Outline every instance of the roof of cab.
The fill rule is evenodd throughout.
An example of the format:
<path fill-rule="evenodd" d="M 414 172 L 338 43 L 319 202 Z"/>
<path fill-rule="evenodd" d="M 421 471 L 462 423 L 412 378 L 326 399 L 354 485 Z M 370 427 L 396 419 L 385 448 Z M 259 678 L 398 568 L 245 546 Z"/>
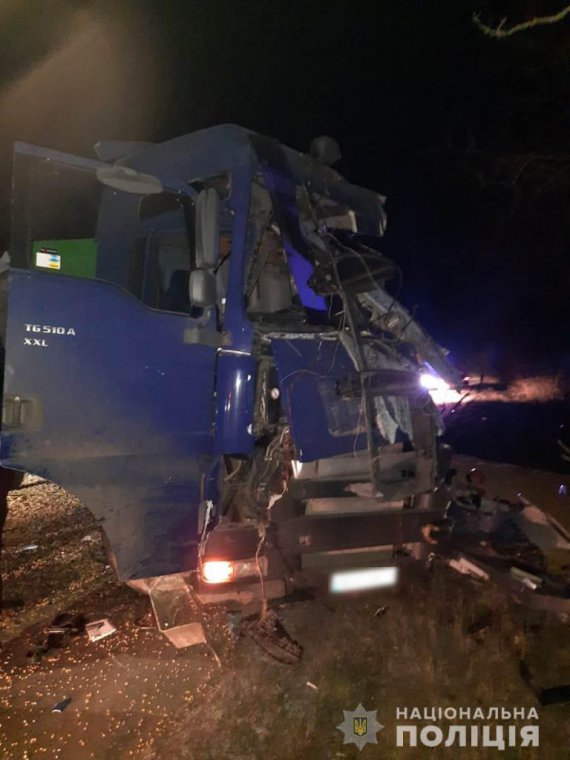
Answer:
<path fill-rule="evenodd" d="M 177 184 L 186 184 L 195 180 L 248 166 L 254 170 L 257 162 L 256 154 L 250 136 L 257 133 L 234 124 L 224 124 L 207 128 L 160 143 L 100 143 L 97 148 L 100 153 L 124 150 L 124 155 L 118 162 L 141 171 L 151 173 Z M 381 233 L 385 228 L 386 216 L 383 208 L 384 198 L 375 192 L 352 184 L 331 168 L 316 163 L 312 157 L 281 144 L 281 146 L 297 184 L 309 184 L 315 192 L 348 204 L 368 217 L 377 219 L 377 227 Z"/>

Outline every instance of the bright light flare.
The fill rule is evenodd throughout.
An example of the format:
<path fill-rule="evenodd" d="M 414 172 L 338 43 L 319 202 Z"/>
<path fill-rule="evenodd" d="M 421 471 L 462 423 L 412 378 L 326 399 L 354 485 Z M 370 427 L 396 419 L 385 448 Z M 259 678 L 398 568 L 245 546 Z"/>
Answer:
<path fill-rule="evenodd" d="M 347 571 L 333 573 L 330 577 L 329 582 L 329 589 L 331 593 L 343 593 L 389 587 L 393 586 L 397 583 L 398 577 L 398 567 L 378 567 L 376 568 L 363 568 Z"/>
<path fill-rule="evenodd" d="M 233 566 L 231 562 L 227 561 L 205 561 L 202 566 L 202 577 L 205 582 L 213 584 L 229 582 L 233 577 Z"/>
<path fill-rule="evenodd" d="M 425 372 L 420 375 L 420 383 L 422 387 L 429 391 L 440 391 L 449 389 L 449 384 L 440 377 L 436 375 L 426 372 Z"/>
<path fill-rule="evenodd" d="M 427 372 L 420 374 L 420 385 L 429 392 L 432 399 L 436 405 L 457 404 L 461 398 L 461 394 L 456 389 L 452 387 L 444 380 L 440 376 Z"/>

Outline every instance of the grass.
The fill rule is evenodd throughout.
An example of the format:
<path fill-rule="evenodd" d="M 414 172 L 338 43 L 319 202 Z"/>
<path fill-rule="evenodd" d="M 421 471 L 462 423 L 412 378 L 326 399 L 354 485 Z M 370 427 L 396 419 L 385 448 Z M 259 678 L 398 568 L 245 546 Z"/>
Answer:
<path fill-rule="evenodd" d="M 570 683 L 570 661 L 565 649 L 568 627 L 512 608 L 507 600 L 490 586 L 477 586 L 440 568 L 396 597 L 376 596 L 348 602 L 314 601 L 281 610 L 287 629 L 306 646 L 302 663 L 287 667 L 271 661 L 248 640 L 226 645 L 220 652 L 224 666 L 190 707 L 176 716 L 174 735 L 155 745 L 153 757 L 210 758 L 290 760 L 297 758 L 353 758 L 359 755 L 354 745 L 343 745 L 343 735 L 335 728 L 343 719 L 343 710 L 353 710 L 360 701 L 367 710 L 378 710 L 378 721 L 385 726 L 376 745 L 367 745 L 360 756 L 404 759 L 437 756 L 465 759 L 495 757 L 497 749 L 473 748 L 396 748 L 397 707 L 482 707 L 486 713 L 488 707 L 537 707 L 540 718 L 541 748 L 506 749 L 503 758 L 524 756 L 530 760 L 567 758 L 570 719 L 563 704 L 540 709 L 536 698 L 518 672 L 522 658 L 545 685 Z M 483 616 L 491 623 L 483 632 L 468 634 L 468 627 Z M 384 616 L 374 616 L 375 609 L 386 603 L 389 609 Z M 446 737 L 448 721 L 440 724 Z M 307 680 L 317 685 L 318 691 L 307 686 Z"/>
<path fill-rule="evenodd" d="M 147 715 L 148 725 L 139 730 L 141 704 L 104 720 L 121 719 L 125 736 L 108 727 L 109 737 L 92 745 L 96 758 L 136 756 L 142 760 L 256 760 L 383 758 L 401 760 L 422 757 L 470 760 L 498 757 L 496 748 L 396 748 L 396 709 L 419 707 L 536 707 L 540 718 L 540 748 L 507 748 L 501 755 L 508 760 L 566 760 L 570 743 L 570 717 L 567 704 L 539 707 L 535 694 L 521 676 L 521 661 L 532 674 L 532 685 L 538 689 L 570 684 L 569 624 L 515 607 L 491 584 L 479 585 L 436 565 L 431 573 L 422 574 L 398 593 L 343 600 L 323 597 L 282 606 L 278 611 L 289 633 L 305 647 L 302 661 L 291 667 L 272 661 L 250 639 L 236 639 L 227 631 L 228 616 L 224 608 L 208 612 L 209 637 L 223 664 L 218 670 L 206 649 L 170 651 L 162 639 L 146 650 L 142 631 L 141 651 L 135 648 L 131 628 L 123 626 L 123 633 L 101 645 L 102 653 L 119 644 L 132 656 L 132 666 L 152 657 L 163 668 L 168 656 L 197 688 L 180 686 L 175 666 L 168 670 L 172 684 L 162 677 L 155 689 L 170 707 L 158 717 Z M 99 544 L 85 543 L 80 539 L 95 529 L 95 522 L 79 504 L 54 486 L 45 485 L 13 494 L 3 561 L 8 593 L 23 597 L 24 608 L 4 614 L 0 634 L 9 638 L 38 619 L 50 620 L 47 608 L 66 609 L 76 595 L 91 600 L 86 609 L 96 617 L 110 615 L 120 624 L 123 614 L 132 613 L 140 600 L 121 595 L 121 616 L 107 600 L 101 609 L 91 605 L 102 582 L 110 595 L 116 589 Z M 488 493 L 508 496 L 522 489 L 541 506 L 557 499 L 551 474 L 493 465 L 488 468 Z M 386 727 L 379 733 L 377 745 L 367 745 L 360 754 L 354 745 L 345 745 L 336 726 L 343 721 L 343 710 L 352 710 L 361 702 L 367 710 L 377 710 L 378 721 Z M 22 665 L 21 678 L 31 678 L 43 666 Z M 77 643 L 60 657 L 75 667 Z M 27 543 L 39 543 L 39 549 L 30 555 L 14 551 Z M 85 724 L 97 725 L 98 714 L 87 711 L 79 716 Z M 489 624 L 483 631 L 468 632 L 479 620 Z M 30 726 L 23 733 L 30 742 L 38 729 Z M 46 720 L 35 706 L 32 720 Z M 117 742 L 118 749 L 110 754 L 108 742 Z M 80 700 L 81 684 L 77 681 L 75 695 Z M 386 614 L 374 615 L 385 604 Z M 446 736 L 448 723 L 440 724 Z M 84 643 L 85 656 L 92 650 Z"/>

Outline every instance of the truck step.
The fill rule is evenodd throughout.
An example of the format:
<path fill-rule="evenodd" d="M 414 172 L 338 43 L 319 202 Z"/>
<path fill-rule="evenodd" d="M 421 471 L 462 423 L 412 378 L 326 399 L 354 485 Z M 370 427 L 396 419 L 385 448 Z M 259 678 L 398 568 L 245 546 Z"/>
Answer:
<path fill-rule="evenodd" d="M 323 571 L 361 567 L 366 565 L 371 566 L 390 563 L 393 557 L 394 549 L 392 545 L 352 549 L 336 550 L 308 553 L 301 555 L 301 566 L 303 570 L 309 570 L 318 569 Z"/>
<path fill-rule="evenodd" d="M 298 500 L 305 501 L 310 499 L 333 498 L 343 497 L 350 498 L 356 498 L 359 496 L 373 497 L 372 486 L 369 480 L 357 483 L 342 479 L 308 480 L 297 481 L 292 478 L 289 482 L 289 491 L 291 496 Z"/>
<path fill-rule="evenodd" d="M 289 481 L 289 493 L 292 498 L 301 501 L 307 501 L 312 499 L 363 498 L 375 498 L 380 501 L 394 501 L 401 500 L 414 493 L 415 483 L 415 478 L 404 478 L 400 479 L 388 479 L 380 482 L 381 495 L 375 493 L 372 485 L 369 480 L 365 481 L 335 480 L 319 480 Z"/>
<path fill-rule="evenodd" d="M 321 482 L 334 481 L 357 481 L 370 480 L 370 459 L 367 451 L 365 456 L 360 453 L 356 455 L 346 456 L 346 455 L 310 462 L 294 462 L 292 482 L 304 483 L 317 481 Z M 412 477 L 415 473 L 417 456 L 414 451 L 404 452 L 394 447 L 385 447 L 379 454 L 378 471 L 381 479 L 388 482 L 397 481 Z"/>
<path fill-rule="evenodd" d="M 417 542 L 422 540 L 422 527 L 441 518 L 444 509 L 388 509 L 388 510 L 356 514 L 321 513 L 301 516 L 279 523 L 276 531 L 277 545 L 285 555 L 301 555 L 309 553 L 335 551 L 347 549 L 361 549 L 396 544 Z"/>
<path fill-rule="evenodd" d="M 392 501 L 388 502 L 375 498 L 364 498 L 355 496 L 345 498 L 341 497 L 337 498 L 316 498 L 307 500 L 305 515 L 352 515 L 368 513 L 378 513 L 393 510 L 402 510 L 403 506 L 402 501 Z"/>

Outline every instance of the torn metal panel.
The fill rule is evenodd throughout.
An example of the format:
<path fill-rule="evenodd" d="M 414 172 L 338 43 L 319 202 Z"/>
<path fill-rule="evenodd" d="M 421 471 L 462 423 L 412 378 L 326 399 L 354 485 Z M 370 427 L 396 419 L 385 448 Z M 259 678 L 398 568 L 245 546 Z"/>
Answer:
<path fill-rule="evenodd" d="M 293 460 L 292 465 L 293 475 L 297 482 L 310 479 L 324 481 L 332 479 L 344 479 L 357 482 L 369 473 L 366 450 L 305 463 Z M 392 469 L 401 471 L 403 464 L 409 464 L 414 455 L 413 452 L 404 453 L 402 443 L 382 447 L 382 456 L 381 467 L 388 472 Z"/>
<path fill-rule="evenodd" d="M 360 401 L 353 399 L 342 399 L 337 392 L 337 383 L 348 375 L 353 368 L 350 358 L 339 341 L 286 339 L 273 338 L 271 344 L 278 372 L 283 408 L 290 422 L 292 436 L 298 450 L 299 461 L 310 461 L 365 449 L 366 441 L 360 422 Z"/>
<path fill-rule="evenodd" d="M 526 501 L 523 505 L 484 501 L 479 507 L 466 503 L 453 502 L 447 512 L 452 521 L 451 534 L 438 540 L 432 532 L 430 544 L 437 545 L 438 556 L 447 557 L 447 564 L 461 571 L 458 564 L 468 570 L 472 566 L 476 567 L 511 595 L 519 603 L 560 615 L 567 615 L 570 610 L 570 583 L 566 574 L 550 564 L 549 556 L 553 550 L 567 552 L 570 562 L 570 544 L 556 526 L 551 525 L 549 516 L 540 509 Z"/>
<path fill-rule="evenodd" d="M 515 518 L 517 524 L 529 539 L 543 550 L 547 551 L 553 549 L 570 550 L 570 541 L 566 532 L 562 526 L 553 518 L 527 500 L 523 501 L 524 506 L 522 510 Z"/>
<path fill-rule="evenodd" d="M 296 211 L 296 187 L 288 162 L 280 144 L 275 140 L 252 133 L 250 139 L 258 156 L 261 170 L 264 175 L 266 186 L 270 193 L 290 267 L 303 305 L 318 310 L 326 310 L 325 300 L 316 294 L 307 284 L 313 273 L 313 265 L 306 250 L 306 244 L 301 232 Z"/>
<path fill-rule="evenodd" d="M 364 305 L 370 307 L 377 320 L 384 317 L 383 327 L 389 326 L 385 319 L 388 314 L 392 318 L 390 330 L 401 340 L 412 344 L 424 361 L 428 362 L 441 377 L 455 387 L 459 386 L 461 379 L 460 373 L 447 361 L 445 350 L 435 342 L 424 329 L 401 304 L 382 287 L 378 287 L 375 291 L 359 294 L 358 299 Z"/>
<path fill-rule="evenodd" d="M 487 573 L 477 565 L 464 557 L 460 557 L 458 558 L 449 560 L 448 565 L 462 575 L 466 575 L 480 581 L 489 581 L 489 574 Z"/>
<path fill-rule="evenodd" d="M 411 438 L 413 434 L 410 408 L 408 399 L 400 395 L 396 396 L 379 395 L 371 388 L 376 415 L 376 420 L 379 431 L 387 442 L 393 444 L 396 440 L 396 434 L 399 429 Z M 400 370 L 407 365 L 402 362 L 388 356 L 380 349 L 379 344 L 366 343 L 363 348 L 366 365 L 366 370 L 374 370 L 383 369 Z M 359 370 L 356 352 L 355 341 L 346 333 L 342 333 L 339 337 L 354 364 L 354 369 Z M 416 383 L 416 394 L 420 393 L 419 387 Z"/>

